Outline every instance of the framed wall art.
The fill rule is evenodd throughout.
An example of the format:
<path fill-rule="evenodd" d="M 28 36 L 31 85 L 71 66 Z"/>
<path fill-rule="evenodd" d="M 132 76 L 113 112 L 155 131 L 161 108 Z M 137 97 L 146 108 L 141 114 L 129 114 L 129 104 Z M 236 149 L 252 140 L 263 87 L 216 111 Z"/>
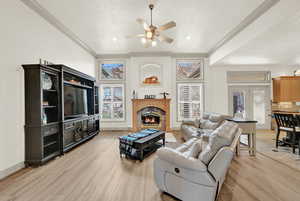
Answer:
<path fill-rule="evenodd" d="M 99 80 L 104 81 L 121 81 L 125 80 L 125 62 L 123 61 L 104 61 L 100 63 L 99 70 Z"/>
<path fill-rule="evenodd" d="M 176 60 L 176 77 L 177 81 L 198 81 L 203 80 L 203 60 L 200 59 L 198 60 L 189 59 L 191 60 L 186 59 L 188 60 Z"/>
<path fill-rule="evenodd" d="M 143 86 L 161 86 L 162 84 L 162 66 L 158 64 L 145 64 L 140 66 L 140 84 Z"/>

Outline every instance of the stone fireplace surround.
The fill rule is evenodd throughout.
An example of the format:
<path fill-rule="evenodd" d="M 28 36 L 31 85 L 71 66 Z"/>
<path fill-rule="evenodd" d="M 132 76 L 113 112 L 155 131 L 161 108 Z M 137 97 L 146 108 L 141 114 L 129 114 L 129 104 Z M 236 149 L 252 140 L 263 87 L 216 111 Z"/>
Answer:
<path fill-rule="evenodd" d="M 133 109 L 132 118 L 132 122 L 133 126 L 132 128 L 133 132 L 136 132 L 144 128 L 141 123 L 142 121 L 141 117 L 141 113 L 147 111 L 152 111 L 156 114 L 160 116 L 160 125 L 156 125 L 158 129 L 164 130 L 166 131 L 170 131 L 170 103 L 171 99 L 132 99 L 132 111 Z"/>
<path fill-rule="evenodd" d="M 165 126 L 166 121 L 165 117 L 166 115 L 165 111 L 159 108 L 151 106 L 143 108 L 139 111 L 138 112 L 137 118 L 138 124 L 137 124 L 139 128 L 144 129 L 149 128 L 153 128 L 161 130 L 165 130 L 166 128 L 166 124 Z"/>

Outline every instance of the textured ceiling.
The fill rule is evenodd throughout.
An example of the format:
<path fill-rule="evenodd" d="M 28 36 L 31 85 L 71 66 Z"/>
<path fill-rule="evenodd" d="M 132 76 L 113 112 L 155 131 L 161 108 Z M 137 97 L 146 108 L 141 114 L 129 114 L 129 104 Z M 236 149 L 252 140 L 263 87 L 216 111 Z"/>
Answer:
<path fill-rule="evenodd" d="M 166 34 L 174 38 L 175 42 L 172 45 L 161 43 L 156 47 L 145 49 L 137 39 L 126 39 L 127 35 L 137 34 L 143 32 L 142 28 L 137 24 L 135 20 L 140 17 L 149 21 L 149 13 L 146 0 L 61 0 L 38 0 L 38 2 L 81 39 L 99 54 L 116 54 L 132 52 L 163 51 L 194 53 L 207 53 L 219 41 L 223 39 L 225 35 L 233 29 L 247 16 L 263 2 L 263 0 L 228 0 L 224 1 L 216 0 L 159 0 L 153 14 L 154 20 L 154 24 L 160 25 L 172 20 L 176 21 L 178 27 L 166 31 Z M 188 35 L 192 38 L 189 40 L 185 39 Z M 112 41 L 115 36 L 118 41 Z"/>

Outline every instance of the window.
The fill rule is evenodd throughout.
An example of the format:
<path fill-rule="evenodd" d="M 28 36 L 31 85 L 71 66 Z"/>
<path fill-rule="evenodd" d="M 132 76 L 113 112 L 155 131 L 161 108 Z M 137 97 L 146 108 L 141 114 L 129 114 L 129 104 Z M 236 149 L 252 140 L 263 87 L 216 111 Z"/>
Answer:
<path fill-rule="evenodd" d="M 177 103 L 178 110 L 177 108 L 178 116 L 178 121 L 187 120 L 193 120 L 200 117 L 203 110 L 203 101 L 202 92 L 203 84 L 201 83 L 178 83 L 177 86 L 177 93 L 178 105 Z"/>
<path fill-rule="evenodd" d="M 104 121 L 123 121 L 125 120 L 124 107 L 124 98 L 125 100 L 124 93 L 124 84 L 101 84 L 100 89 L 101 98 L 100 102 L 101 116 L 101 120 Z"/>
<path fill-rule="evenodd" d="M 203 92 L 204 70 L 204 59 L 176 59 L 176 70 L 177 92 L 177 121 L 189 120 L 193 120 L 201 116 L 204 109 L 203 98 Z"/>
<path fill-rule="evenodd" d="M 120 59 L 114 60 L 116 59 L 107 59 L 99 61 L 98 72 L 98 80 L 100 84 L 99 91 L 100 89 L 100 95 L 99 99 L 100 103 L 100 111 L 101 121 L 125 121 L 125 89 L 124 91 L 125 85 L 126 75 L 125 71 L 126 67 L 126 60 Z"/>
<path fill-rule="evenodd" d="M 271 75 L 270 71 L 228 71 L 227 74 L 227 82 L 230 83 L 270 83 L 271 79 Z"/>

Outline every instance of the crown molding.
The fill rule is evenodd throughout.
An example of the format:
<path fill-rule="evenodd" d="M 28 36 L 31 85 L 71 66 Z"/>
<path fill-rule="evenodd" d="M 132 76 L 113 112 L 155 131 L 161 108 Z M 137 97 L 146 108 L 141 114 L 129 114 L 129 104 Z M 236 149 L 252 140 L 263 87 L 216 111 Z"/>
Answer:
<path fill-rule="evenodd" d="M 178 53 L 165 51 L 161 52 L 132 52 L 121 54 L 97 54 L 95 50 L 94 50 L 86 43 L 82 40 L 74 33 L 62 23 L 45 8 L 40 5 L 36 0 L 21 0 L 24 4 L 34 11 L 43 18 L 49 23 L 55 27 L 73 41 L 97 59 L 108 58 L 119 58 L 142 57 L 161 57 L 165 56 L 187 58 L 202 57 L 209 58 L 211 55 L 241 32 L 247 27 L 260 17 L 271 8 L 281 0 L 266 0 L 262 3 L 233 29 L 229 32 L 219 41 L 206 53 Z"/>
<path fill-rule="evenodd" d="M 281 0 L 266 0 L 262 3 L 253 11 L 245 18 L 234 28 L 229 32 L 218 42 L 209 50 L 208 55 L 210 56 L 225 44 L 232 39 L 241 32 L 247 27 L 260 17 L 275 5 Z"/>
<path fill-rule="evenodd" d="M 39 4 L 36 0 L 21 0 L 24 4 L 34 11 L 52 25 L 81 47 L 89 53 L 94 57 L 98 56 L 97 55 L 95 51 L 90 47 L 74 33 L 62 23 L 46 9 Z"/>
<path fill-rule="evenodd" d="M 185 58 L 208 58 L 209 55 L 206 53 L 178 53 L 172 52 L 163 51 L 159 52 L 133 52 L 121 54 L 99 54 L 95 57 L 98 59 L 104 59 L 111 58 L 109 59 L 121 58 L 140 57 L 162 57 L 169 56 L 167 57 Z"/>

